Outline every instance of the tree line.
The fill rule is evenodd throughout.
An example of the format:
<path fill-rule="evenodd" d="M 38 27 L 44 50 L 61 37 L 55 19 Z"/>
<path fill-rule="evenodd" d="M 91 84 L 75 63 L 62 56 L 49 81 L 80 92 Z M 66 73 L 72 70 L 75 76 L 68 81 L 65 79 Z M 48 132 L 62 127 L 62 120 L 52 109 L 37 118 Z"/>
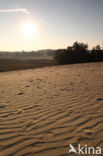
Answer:
<path fill-rule="evenodd" d="M 55 51 L 55 55 L 54 57 L 57 63 L 60 64 L 66 64 L 79 63 L 92 62 L 96 62 L 103 61 L 103 51 L 100 46 L 101 45 L 98 45 L 91 50 L 88 50 L 88 44 L 82 43 L 80 43 L 76 41 L 73 45 L 74 46 L 68 46 L 67 49 L 59 49 Z"/>

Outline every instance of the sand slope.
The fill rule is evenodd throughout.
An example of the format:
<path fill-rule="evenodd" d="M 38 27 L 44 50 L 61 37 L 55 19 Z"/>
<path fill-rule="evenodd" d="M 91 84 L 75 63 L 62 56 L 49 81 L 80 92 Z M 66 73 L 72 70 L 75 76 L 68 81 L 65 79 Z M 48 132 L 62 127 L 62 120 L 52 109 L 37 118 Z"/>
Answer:
<path fill-rule="evenodd" d="M 0 73 L 0 156 L 66 156 L 68 152 L 69 148 L 69 144 L 73 144 L 76 147 L 78 143 L 81 144 L 86 144 L 89 146 L 99 146 L 103 148 L 103 63 L 90 63 L 88 64 L 82 64 L 68 65 L 53 67 L 48 67 L 39 69 L 31 70 L 19 71 Z"/>

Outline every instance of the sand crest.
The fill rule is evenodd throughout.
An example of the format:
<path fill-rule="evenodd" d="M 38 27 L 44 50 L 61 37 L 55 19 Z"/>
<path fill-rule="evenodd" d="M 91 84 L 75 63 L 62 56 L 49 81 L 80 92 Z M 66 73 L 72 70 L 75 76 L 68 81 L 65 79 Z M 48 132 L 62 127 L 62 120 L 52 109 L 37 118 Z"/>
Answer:
<path fill-rule="evenodd" d="M 8 72 L 0 73 L 0 156 L 64 156 L 68 155 L 69 143 L 75 145 L 75 147 L 79 144 L 81 144 L 95 147 L 100 146 L 103 150 L 103 63 L 88 63 L 86 64 L 82 64 L 68 65 L 52 67 L 47 67 L 39 69 L 20 71 Z"/>

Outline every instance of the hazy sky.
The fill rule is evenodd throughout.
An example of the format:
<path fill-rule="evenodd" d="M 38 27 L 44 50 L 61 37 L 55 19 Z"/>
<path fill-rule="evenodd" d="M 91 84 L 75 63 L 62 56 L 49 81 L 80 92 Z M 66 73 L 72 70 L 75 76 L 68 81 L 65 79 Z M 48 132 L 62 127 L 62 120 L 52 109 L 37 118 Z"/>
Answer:
<path fill-rule="evenodd" d="M 0 0 L 0 51 L 5 50 L 3 51 L 29 50 L 48 49 L 66 48 L 67 46 L 71 46 L 75 41 L 84 42 L 89 44 L 89 48 L 96 45 L 97 44 L 101 44 L 99 45 L 103 46 L 103 0 Z M 23 25 L 28 21 L 36 26 L 35 27 L 35 33 L 32 35 L 28 37 L 22 30 L 23 29 Z"/>

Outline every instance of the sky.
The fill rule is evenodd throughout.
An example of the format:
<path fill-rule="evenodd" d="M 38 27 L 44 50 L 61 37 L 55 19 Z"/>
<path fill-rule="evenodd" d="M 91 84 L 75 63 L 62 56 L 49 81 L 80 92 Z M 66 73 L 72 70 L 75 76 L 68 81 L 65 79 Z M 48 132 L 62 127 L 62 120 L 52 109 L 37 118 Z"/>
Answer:
<path fill-rule="evenodd" d="M 27 51 L 45 49 L 50 49 L 67 48 L 67 47 L 72 45 L 75 41 L 81 42 L 88 43 L 90 49 L 98 44 L 100 44 L 103 48 L 103 0 L 0 0 L 0 51 L 23 51 L 21 50 Z M 28 22 L 33 26 L 34 30 L 34 32 L 33 32 L 31 27 L 27 27 L 25 31 L 24 30 L 24 25 Z M 28 36 L 27 33 L 31 33 Z"/>

